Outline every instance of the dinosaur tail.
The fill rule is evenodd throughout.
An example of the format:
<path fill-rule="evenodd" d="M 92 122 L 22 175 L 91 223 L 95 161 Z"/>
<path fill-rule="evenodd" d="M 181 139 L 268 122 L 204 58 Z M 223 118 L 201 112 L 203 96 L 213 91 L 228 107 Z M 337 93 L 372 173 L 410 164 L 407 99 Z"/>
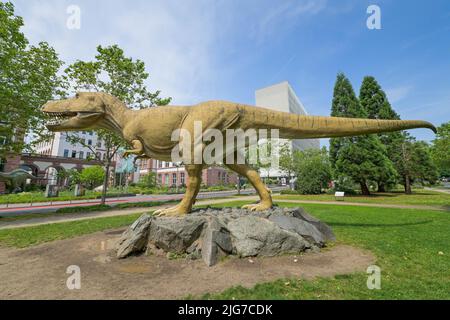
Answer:
<path fill-rule="evenodd" d="M 340 137 L 360 135 L 376 133 L 397 131 L 416 128 L 428 128 L 436 133 L 436 128 L 429 122 L 418 120 L 385 120 L 371 119 L 351 118 L 298 115 L 284 112 L 274 111 L 269 109 L 249 106 L 245 106 L 241 108 L 241 126 L 246 128 L 265 129 L 279 129 L 279 133 L 280 138 L 292 139 L 313 138 L 323 138 Z"/>

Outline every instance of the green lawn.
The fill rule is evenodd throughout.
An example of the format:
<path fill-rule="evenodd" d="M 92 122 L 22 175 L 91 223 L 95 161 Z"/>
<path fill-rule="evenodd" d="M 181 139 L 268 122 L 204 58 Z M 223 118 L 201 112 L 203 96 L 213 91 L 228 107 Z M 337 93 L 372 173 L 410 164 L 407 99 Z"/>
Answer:
<path fill-rule="evenodd" d="M 30 227 L 0 230 L 0 245 L 5 246 L 11 246 L 21 248 L 30 246 L 46 242 L 70 238 L 103 230 L 125 226 L 132 224 L 141 214 L 131 214 L 129 215 L 119 216 L 100 218 L 96 218 L 62 223 L 48 224 Z"/>
<path fill-rule="evenodd" d="M 366 284 L 367 276 L 364 272 L 308 281 L 297 279 L 282 279 L 274 282 L 259 284 L 250 289 L 235 287 L 218 294 L 206 295 L 201 298 L 236 299 L 450 299 L 450 213 L 432 210 L 377 208 L 371 207 L 338 206 L 315 204 L 301 204 L 307 211 L 326 222 L 333 228 L 339 243 L 349 244 L 370 250 L 378 257 L 376 263 L 382 270 L 381 290 L 368 290 Z M 54 240 L 67 238 L 131 224 L 140 214 L 102 218 L 0 231 L 0 245 L 23 247 Z M 214 206 L 239 206 L 249 202 L 235 201 Z M 279 202 L 278 205 L 289 207 L 297 206 L 295 204 Z"/>
<path fill-rule="evenodd" d="M 8 222 L 20 220 L 24 220 L 36 218 L 42 218 L 55 216 L 59 216 L 67 214 L 78 214 L 80 215 L 92 212 L 106 211 L 127 209 L 134 208 L 138 208 L 153 207 L 171 203 L 178 202 L 178 200 L 160 201 L 136 202 L 129 202 L 117 204 L 118 205 L 99 204 L 87 206 L 77 206 L 60 208 L 54 212 L 44 213 L 35 213 L 12 216 L 0 216 L 0 223 L 4 222 Z"/>
<path fill-rule="evenodd" d="M 239 287 L 229 289 L 219 294 L 206 295 L 202 298 L 225 299 L 383 299 L 450 299 L 450 213 L 430 210 L 380 208 L 302 204 L 307 211 L 329 224 L 333 228 L 339 243 L 349 244 L 368 249 L 377 256 L 376 264 L 381 268 L 381 290 L 368 290 L 366 285 L 367 274 L 359 273 L 309 281 L 294 279 L 283 279 L 269 283 L 259 284 L 250 289 Z M 296 204 L 279 202 L 280 206 L 291 207 Z M 245 202 L 235 202 L 226 204 L 236 206 L 241 205 Z"/>
<path fill-rule="evenodd" d="M 425 190 L 414 190 L 414 193 L 410 195 L 405 194 L 401 192 L 375 193 L 370 196 L 355 195 L 353 196 L 350 195 L 346 196 L 344 201 L 348 202 L 371 203 L 407 205 L 425 205 L 445 207 L 450 207 L 450 194 L 445 194 L 443 193 Z M 328 194 L 321 194 L 319 195 L 282 195 L 274 196 L 274 200 L 301 200 L 324 201 L 335 201 L 334 195 Z"/>
<path fill-rule="evenodd" d="M 75 197 L 72 191 L 61 191 L 58 197 L 50 198 L 46 198 L 44 192 L 26 192 L 15 194 L 0 195 L 0 204 L 5 204 L 9 203 L 11 204 L 37 202 L 64 201 L 90 199 L 94 199 L 101 195 L 101 193 L 92 191 L 87 191 L 85 196 Z"/>

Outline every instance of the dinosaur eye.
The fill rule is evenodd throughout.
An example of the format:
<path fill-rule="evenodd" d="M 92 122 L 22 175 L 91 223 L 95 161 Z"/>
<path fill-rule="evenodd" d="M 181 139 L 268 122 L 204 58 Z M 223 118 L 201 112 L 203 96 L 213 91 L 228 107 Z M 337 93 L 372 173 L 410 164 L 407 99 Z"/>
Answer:
<path fill-rule="evenodd" d="M 75 98 L 79 98 L 79 93 L 78 92 L 75 94 Z"/>

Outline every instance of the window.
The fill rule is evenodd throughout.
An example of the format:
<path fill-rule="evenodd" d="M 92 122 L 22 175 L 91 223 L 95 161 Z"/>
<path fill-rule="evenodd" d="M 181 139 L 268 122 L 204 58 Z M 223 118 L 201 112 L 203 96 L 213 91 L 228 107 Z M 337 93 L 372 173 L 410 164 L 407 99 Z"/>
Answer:
<path fill-rule="evenodd" d="M 165 174 L 165 184 L 168 185 L 169 183 L 169 174 Z"/>
<path fill-rule="evenodd" d="M 101 144 L 102 146 L 101 141 L 98 141 L 97 143 L 97 147 L 100 148 L 101 148 Z"/>
<path fill-rule="evenodd" d="M 81 151 L 79 153 L 79 159 L 83 159 L 84 155 L 84 153 L 85 152 Z"/>
<path fill-rule="evenodd" d="M 172 176 L 172 185 L 177 185 L 177 177 L 176 173 L 173 173 Z"/>
<path fill-rule="evenodd" d="M 68 149 L 64 149 L 63 157 L 64 155 L 64 157 L 68 157 L 69 155 L 69 150 Z"/>
<path fill-rule="evenodd" d="M 82 134 L 86 134 L 86 131 L 82 131 Z"/>
<path fill-rule="evenodd" d="M 101 159 L 101 153 L 100 152 L 96 152 L 96 157 L 98 160 Z"/>
<path fill-rule="evenodd" d="M 180 182 L 183 186 L 185 183 L 185 174 L 186 173 L 182 172 L 180 174 Z"/>
<path fill-rule="evenodd" d="M 84 138 L 82 139 L 80 139 L 81 144 L 84 145 L 85 145 L 86 141 Z"/>
<path fill-rule="evenodd" d="M 92 141 L 90 138 L 88 141 L 88 145 L 91 146 L 92 145 Z"/>
<path fill-rule="evenodd" d="M 160 174 L 158 174 L 158 183 L 161 184 L 162 182 L 162 175 Z"/>
<path fill-rule="evenodd" d="M 72 158 L 76 158 L 76 151 L 74 150 L 72 150 L 71 156 Z"/>
<path fill-rule="evenodd" d="M 106 153 L 103 153 L 103 155 L 102 159 L 105 160 L 106 160 Z"/>
<path fill-rule="evenodd" d="M 91 152 L 87 152 L 86 155 L 86 159 L 89 159 L 91 155 Z"/>
<path fill-rule="evenodd" d="M 89 135 L 92 136 L 93 134 L 92 130 L 91 132 L 90 130 Z"/>

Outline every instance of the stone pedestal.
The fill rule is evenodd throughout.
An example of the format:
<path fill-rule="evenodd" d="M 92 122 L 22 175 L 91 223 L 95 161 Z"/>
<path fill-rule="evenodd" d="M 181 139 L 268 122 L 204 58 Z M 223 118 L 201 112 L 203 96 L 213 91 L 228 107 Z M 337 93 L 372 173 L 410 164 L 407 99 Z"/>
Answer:
<path fill-rule="evenodd" d="M 334 241 L 335 237 L 329 226 L 306 213 L 302 208 L 276 208 L 256 213 L 241 209 L 224 208 L 219 210 L 215 209 L 198 210 L 184 217 L 153 217 L 148 214 L 144 214 L 129 227 L 122 235 L 117 246 L 117 257 L 122 258 L 147 251 L 162 250 L 168 253 L 183 254 L 193 259 L 202 258 L 207 265 L 211 266 L 217 263 L 221 257 L 228 255 L 237 255 L 241 257 L 264 256 L 273 256 L 288 253 L 296 254 L 306 251 L 316 251 L 325 245 L 327 241 Z"/>

